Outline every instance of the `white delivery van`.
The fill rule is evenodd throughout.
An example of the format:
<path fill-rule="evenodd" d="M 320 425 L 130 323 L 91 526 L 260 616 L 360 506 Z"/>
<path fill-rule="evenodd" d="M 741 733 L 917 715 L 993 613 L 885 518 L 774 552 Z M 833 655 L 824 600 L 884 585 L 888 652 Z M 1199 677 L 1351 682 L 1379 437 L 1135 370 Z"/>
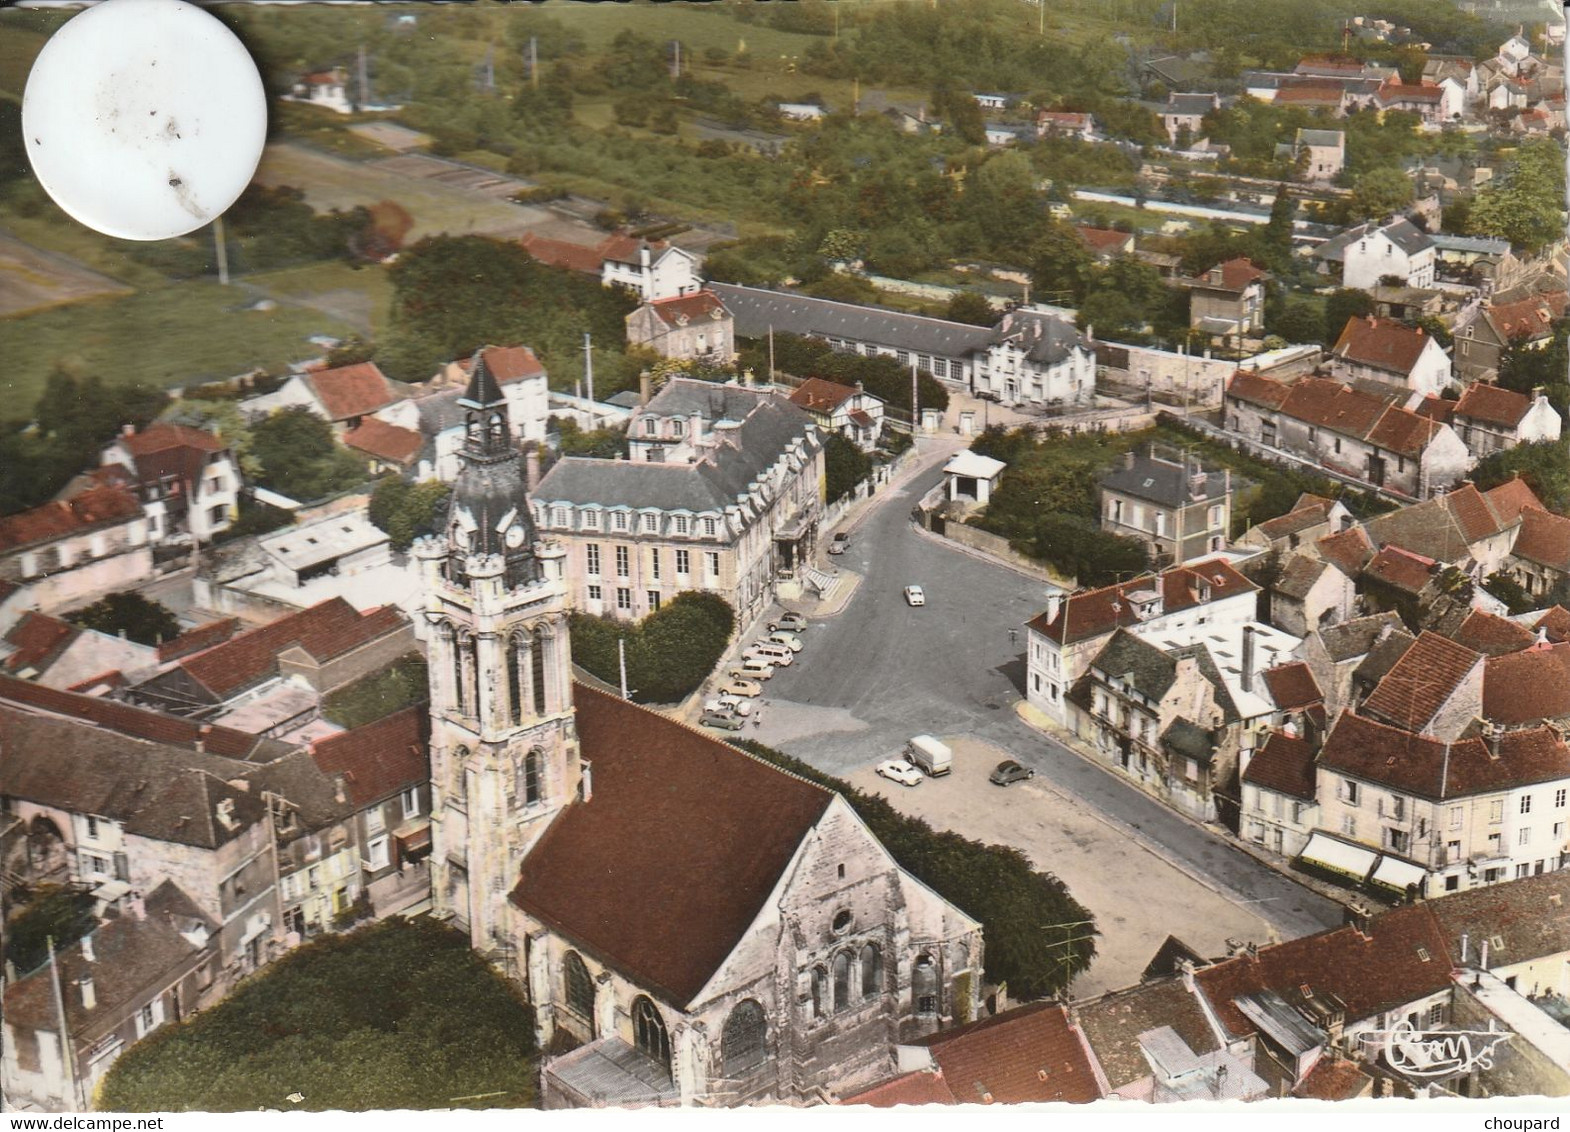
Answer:
<path fill-rule="evenodd" d="M 907 745 L 905 756 L 929 777 L 936 777 L 950 774 L 952 767 L 952 753 L 949 747 L 937 739 L 929 735 L 919 735 L 912 738 Z"/>

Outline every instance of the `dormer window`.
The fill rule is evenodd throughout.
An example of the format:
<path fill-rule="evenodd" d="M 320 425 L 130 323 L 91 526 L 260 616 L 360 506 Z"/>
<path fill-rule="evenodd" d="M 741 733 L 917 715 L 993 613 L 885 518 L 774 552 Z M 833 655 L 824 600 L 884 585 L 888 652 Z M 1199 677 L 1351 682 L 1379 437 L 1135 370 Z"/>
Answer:
<path fill-rule="evenodd" d="M 671 435 L 675 437 L 682 437 L 684 434 L 684 427 L 683 422 L 679 419 L 671 420 Z"/>
<path fill-rule="evenodd" d="M 656 419 L 652 417 L 644 418 L 643 427 L 644 435 L 653 437 L 657 434 L 658 423 Z"/>
<path fill-rule="evenodd" d="M 598 530 L 600 526 L 600 519 L 599 512 L 595 510 L 588 510 L 584 512 L 583 521 L 583 525 L 585 529 L 594 530 Z"/>

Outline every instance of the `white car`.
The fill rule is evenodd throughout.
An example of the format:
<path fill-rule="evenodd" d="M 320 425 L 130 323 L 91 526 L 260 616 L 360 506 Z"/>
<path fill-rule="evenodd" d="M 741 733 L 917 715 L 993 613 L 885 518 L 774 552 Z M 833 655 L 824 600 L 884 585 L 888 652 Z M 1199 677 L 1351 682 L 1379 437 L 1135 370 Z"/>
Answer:
<path fill-rule="evenodd" d="M 777 631 L 769 634 L 763 643 L 778 644 L 788 649 L 793 653 L 798 653 L 802 651 L 803 645 L 801 639 L 792 633 L 781 631 Z"/>
<path fill-rule="evenodd" d="M 770 664 L 777 667 L 785 667 L 793 663 L 793 656 L 784 646 L 765 641 L 758 641 L 751 646 L 741 655 L 744 662 L 754 661 Z"/>
<path fill-rule="evenodd" d="M 717 690 L 723 695 L 752 698 L 760 696 L 763 690 L 761 684 L 755 681 L 738 677 L 732 677 L 731 679 L 721 684 Z"/>
<path fill-rule="evenodd" d="M 903 759 L 891 759 L 877 765 L 875 769 L 876 774 L 908 787 L 920 785 L 923 777 L 920 771 L 911 763 Z"/>
<path fill-rule="evenodd" d="M 904 596 L 908 604 L 913 607 L 920 607 L 925 605 L 925 595 L 922 587 L 918 585 L 913 585 L 905 587 Z"/>
<path fill-rule="evenodd" d="M 750 715 L 753 706 L 749 700 L 735 696 L 725 695 L 703 703 L 703 713 L 722 714 L 728 712 L 743 717 Z"/>

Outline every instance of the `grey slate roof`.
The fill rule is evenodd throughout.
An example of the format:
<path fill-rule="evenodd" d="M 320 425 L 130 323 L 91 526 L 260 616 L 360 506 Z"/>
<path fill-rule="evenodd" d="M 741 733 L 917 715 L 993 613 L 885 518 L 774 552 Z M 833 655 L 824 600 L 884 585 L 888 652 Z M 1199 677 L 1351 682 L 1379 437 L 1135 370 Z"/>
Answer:
<path fill-rule="evenodd" d="M 991 342 L 999 344 L 1010 342 L 1019 345 L 1029 344 L 1026 354 L 1029 359 L 1040 364 L 1055 365 L 1070 355 L 1076 346 L 1091 352 L 1091 345 L 1072 323 L 1063 318 L 1025 310 L 1017 310 L 1008 313 L 996 326 Z"/>
<path fill-rule="evenodd" d="M 1161 736 L 1163 744 L 1171 751 L 1208 765 L 1214 755 L 1215 745 L 1210 733 L 1186 718 L 1180 717 L 1172 722 Z"/>
<path fill-rule="evenodd" d="M 1344 262 L 1346 247 L 1365 236 L 1380 231 L 1406 254 L 1411 255 L 1435 245 L 1436 241 L 1403 217 L 1386 226 L 1370 223 L 1355 226 L 1320 245 L 1313 253 L 1314 257 L 1335 262 Z"/>
<path fill-rule="evenodd" d="M 710 422 L 722 420 L 742 421 L 759 405 L 778 398 L 771 390 L 685 378 L 676 378 L 667 382 L 638 414 L 659 417 L 691 417 L 695 412 Z"/>
<path fill-rule="evenodd" d="M 1159 701 L 1171 687 L 1176 677 L 1176 662 L 1171 655 L 1121 627 L 1112 637 L 1092 662 L 1092 666 L 1114 678 L 1123 678 L 1132 688 L 1151 701 Z"/>
<path fill-rule="evenodd" d="M 1215 107 L 1215 95 L 1208 93 L 1175 93 L 1170 95 L 1164 113 L 1187 115 L 1202 115 L 1210 112 Z"/>
<path fill-rule="evenodd" d="M 1404 631 L 1403 624 L 1398 614 L 1388 611 L 1382 613 L 1354 619 L 1318 630 L 1318 635 L 1329 656 L 1336 661 L 1343 661 L 1366 655 L 1379 639 L 1381 633 L 1388 629 L 1392 631 Z"/>
<path fill-rule="evenodd" d="M 1105 489 L 1168 506 L 1180 506 L 1202 499 L 1221 500 L 1225 488 L 1225 477 L 1222 471 L 1206 471 L 1202 495 L 1193 494 L 1190 482 L 1191 476 L 1184 466 L 1168 461 L 1136 454 L 1132 467 L 1120 467 L 1101 478 L 1100 485 Z"/>
<path fill-rule="evenodd" d="M 453 428 L 462 427 L 465 421 L 465 412 L 458 402 L 465 392 L 461 389 L 453 388 L 418 399 L 414 403 L 419 416 L 419 427 L 422 434 L 429 438 Z"/>
<path fill-rule="evenodd" d="M 1297 131 L 1296 139 L 1298 144 L 1325 147 L 1340 147 L 1344 145 L 1344 132 L 1338 131 L 1301 128 Z"/>
<path fill-rule="evenodd" d="M 1374 517 L 1364 522 L 1364 529 L 1377 549 L 1392 545 L 1407 551 L 1443 563 L 1458 564 L 1469 556 L 1469 545 L 1466 535 L 1443 500 L 1435 498 Z"/>
<path fill-rule="evenodd" d="M 1299 554 L 1289 558 L 1275 587 L 1276 592 L 1288 597 L 1303 600 L 1326 571 L 1334 568 L 1329 563 L 1319 559 Z"/>
<path fill-rule="evenodd" d="M 1452 251 L 1492 255 L 1501 255 L 1511 250 L 1510 241 L 1497 238 L 1438 234 L 1429 237 L 1435 248 L 1441 251 Z"/>
<path fill-rule="evenodd" d="M 716 293 L 734 315 L 737 336 L 763 338 L 769 331 L 819 337 L 836 337 L 948 358 L 963 358 L 988 346 L 992 339 L 992 329 L 786 292 L 710 282 L 709 288 Z"/>

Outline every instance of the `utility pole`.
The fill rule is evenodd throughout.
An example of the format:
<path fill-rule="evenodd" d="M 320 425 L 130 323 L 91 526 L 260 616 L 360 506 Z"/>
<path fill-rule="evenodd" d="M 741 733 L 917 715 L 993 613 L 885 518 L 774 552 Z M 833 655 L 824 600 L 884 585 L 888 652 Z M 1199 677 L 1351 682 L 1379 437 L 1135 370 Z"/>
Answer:
<path fill-rule="evenodd" d="M 66 1079 L 69 1083 L 73 1102 L 78 1105 L 81 1112 L 89 1108 L 81 1096 L 80 1084 L 77 1078 L 75 1059 L 70 1030 L 65 1010 L 53 936 L 49 936 L 46 941 L 52 991 L 59 1032 L 62 1065 Z"/>
<path fill-rule="evenodd" d="M 625 637 L 618 637 L 618 651 L 621 697 L 625 700 L 630 699 L 627 678 L 625 652 Z"/>
<path fill-rule="evenodd" d="M 681 68 L 681 53 L 679 40 L 673 40 L 673 57 L 671 75 L 673 81 L 679 80 Z"/>
<path fill-rule="evenodd" d="M 1045 20 L 1046 0 L 1037 0 L 1039 17 L 1038 20 L 1038 35 L 1044 37 L 1045 29 Z"/>
<path fill-rule="evenodd" d="M 360 44 L 358 52 L 359 109 L 363 110 L 370 104 L 368 79 L 367 58 L 364 45 Z"/>
<path fill-rule="evenodd" d="M 769 380 L 771 387 L 776 381 L 776 376 L 773 327 L 771 323 L 768 330 L 769 364 Z"/>
<path fill-rule="evenodd" d="M 591 402 L 595 400 L 592 361 L 592 345 L 590 332 L 584 332 L 584 373 L 587 397 Z"/>
<path fill-rule="evenodd" d="M 911 398 L 912 402 L 911 415 L 912 434 L 913 442 L 918 433 L 920 425 L 919 392 L 917 363 L 914 354 L 911 360 Z"/>
<path fill-rule="evenodd" d="M 222 213 L 214 219 L 213 226 L 215 253 L 218 268 L 220 285 L 225 285 L 229 283 L 225 234 Z"/>
<path fill-rule="evenodd" d="M 538 90 L 538 70 L 537 37 L 531 36 L 529 41 L 528 58 L 528 66 L 531 89 Z"/>

